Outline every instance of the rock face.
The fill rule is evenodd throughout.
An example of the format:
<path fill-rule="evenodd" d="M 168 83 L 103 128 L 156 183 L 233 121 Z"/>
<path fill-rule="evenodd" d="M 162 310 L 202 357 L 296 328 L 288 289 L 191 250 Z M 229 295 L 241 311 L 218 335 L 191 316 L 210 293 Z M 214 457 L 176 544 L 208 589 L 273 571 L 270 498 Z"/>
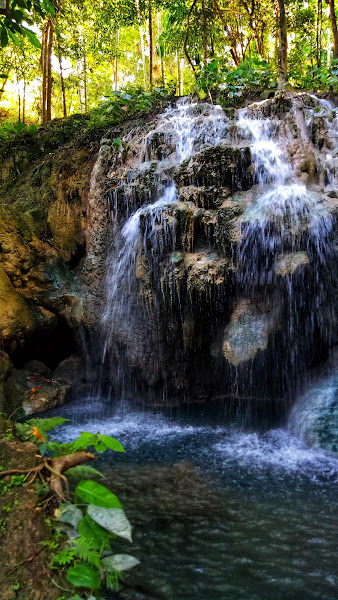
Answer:
<path fill-rule="evenodd" d="M 0 333 L 3 353 L 0 357 L 0 403 L 15 411 L 20 404 L 28 414 L 63 403 L 75 388 L 82 391 L 88 383 L 141 396 L 145 401 L 179 403 L 192 400 L 206 400 L 216 396 L 292 397 L 310 366 L 325 358 L 335 341 L 337 272 L 335 254 L 338 195 L 337 187 L 338 159 L 337 119 L 330 104 L 307 94 L 283 94 L 249 106 L 228 117 L 219 107 L 189 101 L 167 111 L 164 116 L 130 120 L 107 132 L 87 134 L 76 142 L 52 124 L 48 135 L 65 135 L 67 139 L 47 144 L 44 131 L 34 147 L 21 146 L 4 156 L 0 176 Z M 31 385 L 31 360 L 43 361 L 49 370 L 47 375 L 38 371 L 39 386 Z M 112 139 L 123 138 L 123 144 L 116 151 Z"/>
<path fill-rule="evenodd" d="M 145 130 L 137 127 L 126 138 L 127 152 L 118 154 L 106 150 L 99 180 L 104 181 L 110 199 L 112 248 L 106 259 L 106 277 L 96 295 L 98 310 L 91 313 L 99 326 L 95 352 L 105 359 L 106 384 L 132 395 L 136 385 L 145 399 L 155 402 L 164 397 L 167 402 L 176 403 L 222 395 L 290 398 L 301 383 L 307 369 L 325 357 L 335 339 L 337 312 L 334 299 L 337 286 L 337 270 L 335 264 L 335 237 L 337 217 L 336 178 L 338 171 L 336 120 L 329 104 L 305 94 L 296 96 L 283 94 L 241 110 L 231 122 L 215 108 L 201 104 L 182 105 L 180 125 L 174 125 L 172 111 L 149 127 L 144 144 Z"/>
<path fill-rule="evenodd" d="M 85 221 L 90 174 L 99 145 L 73 141 L 64 145 L 65 137 L 60 124 L 54 122 L 42 129 L 35 140 L 27 139 L 17 140 L 12 148 L 0 147 L 1 164 L 0 176 L 0 337 L 2 349 L 10 355 L 15 367 L 9 376 L 11 381 L 3 380 L 0 384 L 0 405 L 11 412 L 23 401 L 28 412 L 36 412 L 48 408 L 64 399 L 66 393 L 56 389 L 55 384 L 41 386 L 33 401 L 27 403 L 27 387 L 19 380 L 25 380 L 25 370 L 20 374 L 23 365 L 31 359 L 43 360 L 52 369 L 76 349 L 76 332 L 81 323 L 83 315 L 83 294 L 77 282 L 76 274 L 85 251 Z M 69 127 L 72 123 L 68 121 L 63 124 Z"/>

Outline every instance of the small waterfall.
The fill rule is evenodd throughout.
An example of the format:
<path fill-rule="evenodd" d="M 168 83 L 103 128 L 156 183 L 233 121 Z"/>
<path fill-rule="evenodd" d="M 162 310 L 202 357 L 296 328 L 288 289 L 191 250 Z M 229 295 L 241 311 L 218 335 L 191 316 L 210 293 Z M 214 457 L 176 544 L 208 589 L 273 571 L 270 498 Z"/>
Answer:
<path fill-rule="evenodd" d="M 255 105 L 254 117 L 250 108 L 239 111 L 236 134 L 237 140 L 242 138 L 250 144 L 254 174 L 255 185 L 252 189 L 253 200 L 243 212 L 239 221 L 240 233 L 240 242 L 234 249 L 237 266 L 238 301 L 235 310 L 235 318 L 243 320 L 241 327 L 229 328 L 224 347 L 225 353 L 237 368 L 235 384 L 242 391 L 253 385 L 258 376 L 253 370 L 248 358 L 254 357 L 259 350 L 266 350 L 269 344 L 279 368 L 275 370 L 274 376 L 278 382 L 276 389 L 283 389 L 282 397 L 291 399 L 303 381 L 307 365 L 300 347 L 317 343 L 318 330 L 324 331 L 323 312 L 332 305 L 330 281 L 335 253 L 335 248 L 332 234 L 333 217 L 323 202 L 323 193 L 304 184 L 292 164 L 290 156 L 290 136 L 281 126 L 281 120 L 276 118 L 266 119 L 260 109 L 264 107 L 263 103 Z M 326 331 L 326 343 L 330 344 L 330 332 Z M 333 313 L 329 320 L 334 327 L 335 317 Z M 264 372 L 264 362 L 257 369 Z M 242 363 L 242 368 L 238 373 L 238 366 Z"/>
<path fill-rule="evenodd" d="M 162 253 L 175 250 L 175 225 L 167 222 L 165 210 L 179 199 L 173 176 L 176 167 L 202 149 L 219 144 L 224 136 L 228 126 L 228 120 L 219 106 L 195 103 L 190 98 L 178 100 L 176 107 L 170 107 L 160 117 L 156 128 L 145 137 L 142 155 L 143 160 L 136 170 L 131 170 L 115 189 L 112 198 L 112 243 L 107 257 L 106 298 L 101 324 L 102 369 L 99 378 L 98 394 L 102 393 L 102 384 L 106 362 L 111 352 L 117 351 L 119 358 L 119 365 L 113 376 L 115 386 L 124 394 L 129 378 L 129 373 L 124 364 L 123 354 L 128 353 L 130 357 L 133 353 L 133 335 L 141 326 L 140 321 L 146 318 L 146 308 L 141 315 L 137 303 L 137 286 L 138 270 L 143 268 L 137 263 L 141 248 L 147 253 L 149 261 L 156 265 Z M 141 198 L 141 206 L 137 207 L 140 198 L 134 184 L 146 177 L 152 171 L 152 180 L 146 198 Z M 122 224 L 118 201 L 123 194 L 126 219 Z M 119 349 L 114 345 L 117 336 L 119 340 Z"/>
<path fill-rule="evenodd" d="M 112 183 L 107 195 L 111 217 L 109 247 L 107 251 L 104 304 L 100 321 L 100 338 L 96 353 L 101 366 L 99 395 L 112 388 L 118 395 L 137 396 L 141 389 L 144 398 L 167 399 L 171 395 L 176 403 L 192 398 L 230 398 L 235 411 L 240 410 L 242 399 L 245 405 L 281 400 L 285 406 L 301 388 L 310 369 L 325 358 L 334 342 L 337 317 L 334 298 L 337 285 L 335 262 L 335 183 L 338 170 L 337 119 L 330 104 L 305 94 L 256 103 L 238 111 L 231 122 L 219 106 L 182 99 L 169 108 L 144 130 L 131 129 L 124 141 L 135 151 L 123 159 L 120 154 L 108 173 L 107 181 Z"/>

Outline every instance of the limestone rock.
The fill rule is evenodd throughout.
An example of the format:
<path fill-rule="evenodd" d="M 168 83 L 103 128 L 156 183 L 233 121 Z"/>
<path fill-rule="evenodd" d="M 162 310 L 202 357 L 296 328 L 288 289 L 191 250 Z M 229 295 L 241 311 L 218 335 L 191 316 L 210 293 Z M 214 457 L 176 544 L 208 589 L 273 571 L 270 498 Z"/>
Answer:
<path fill-rule="evenodd" d="M 223 344 L 223 353 L 228 362 L 237 367 L 239 365 L 255 358 L 258 351 L 264 351 L 267 347 L 269 339 L 269 335 L 274 328 L 274 322 L 271 314 L 262 312 L 247 299 L 243 299 L 238 302 L 232 315 L 230 323 L 225 328 Z"/>
<path fill-rule="evenodd" d="M 306 252 L 298 252 L 296 253 L 290 253 L 283 255 L 278 256 L 274 267 L 276 274 L 280 275 L 284 277 L 287 275 L 293 275 L 300 266 L 304 266 L 309 264 L 309 259 Z"/>

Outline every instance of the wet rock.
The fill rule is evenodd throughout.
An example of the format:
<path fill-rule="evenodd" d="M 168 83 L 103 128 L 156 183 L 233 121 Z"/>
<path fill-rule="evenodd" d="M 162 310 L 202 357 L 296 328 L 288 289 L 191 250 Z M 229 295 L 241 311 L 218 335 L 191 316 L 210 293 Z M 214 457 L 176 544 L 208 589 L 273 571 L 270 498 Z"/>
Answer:
<path fill-rule="evenodd" d="M 70 385 L 67 381 L 55 380 L 51 378 L 51 371 L 47 366 L 38 361 L 30 361 L 21 369 L 17 369 L 13 368 L 6 382 L 7 396 L 7 412 L 16 410 L 22 406 L 23 411 L 25 415 L 29 415 L 42 412 L 63 405 L 70 390 Z"/>
<path fill-rule="evenodd" d="M 71 355 L 62 361 L 54 371 L 52 377 L 56 381 L 67 382 L 65 383 L 73 384 L 77 381 L 81 381 L 83 377 L 83 358 L 79 356 L 75 355 Z"/>
<path fill-rule="evenodd" d="M 324 450 L 329 453 L 338 454 L 338 379 L 337 375 L 331 375 L 323 379 L 316 385 L 305 391 L 301 398 L 297 401 L 292 410 L 289 420 L 289 427 L 292 433 L 303 440 L 308 444 Z"/>
<path fill-rule="evenodd" d="M 309 265 L 309 260 L 308 255 L 304 252 L 299 252 L 295 253 L 291 253 L 283 255 L 278 256 L 274 267 L 276 274 L 280 275 L 284 277 L 287 275 L 293 275 L 298 268 L 302 266 Z"/>
<path fill-rule="evenodd" d="M 265 313 L 261 311 L 247 299 L 243 299 L 238 302 L 232 315 L 230 323 L 225 328 L 223 344 L 223 353 L 228 362 L 235 366 L 239 365 L 255 358 L 258 351 L 264 351 L 267 347 L 270 333 L 274 330 L 275 324 L 273 314 L 269 313 Z"/>
<path fill-rule="evenodd" d="M 233 148 L 225 146 L 219 146 L 217 147 L 207 148 L 194 156 L 184 161 L 176 170 L 174 174 L 175 181 L 179 187 L 193 185 L 198 187 L 203 186 L 227 187 L 233 192 L 240 189 L 248 189 L 252 184 L 252 175 L 249 169 L 251 162 L 251 157 L 249 148 Z"/>

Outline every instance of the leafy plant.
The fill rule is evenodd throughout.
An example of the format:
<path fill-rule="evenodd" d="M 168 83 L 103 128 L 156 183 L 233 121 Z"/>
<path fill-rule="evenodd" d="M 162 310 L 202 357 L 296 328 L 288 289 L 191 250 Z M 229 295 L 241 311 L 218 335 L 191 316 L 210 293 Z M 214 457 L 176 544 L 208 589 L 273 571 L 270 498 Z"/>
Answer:
<path fill-rule="evenodd" d="M 140 563 L 135 557 L 125 554 L 114 554 L 110 544 L 117 536 L 132 542 L 131 525 L 118 498 L 106 487 L 92 480 L 84 479 L 78 483 L 75 492 L 74 505 L 69 499 L 61 503 L 54 514 L 59 524 L 58 532 L 50 521 L 50 526 L 55 534 L 45 544 L 50 550 L 54 550 L 51 561 L 51 568 L 62 570 L 67 568 L 66 579 L 75 588 L 84 588 L 89 591 L 85 594 L 88 599 L 91 593 L 100 590 L 104 581 L 106 588 L 116 588 L 121 572 L 131 568 Z M 54 428 L 64 424 L 67 420 L 60 417 L 54 417 L 47 419 L 31 419 L 25 423 L 16 425 L 16 432 L 21 439 L 35 441 L 41 455 L 41 465 L 34 467 L 25 474 L 12 477 L 12 485 L 21 485 L 31 473 L 40 474 L 43 486 L 47 485 L 63 498 L 62 487 L 51 484 L 54 477 L 65 480 L 64 471 L 72 470 L 77 476 L 81 470 L 88 469 L 81 464 L 96 457 L 86 451 L 91 447 L 100 453 L 109 449 L 118 452 L 124 452 L 124 448 L 117 440 L 105 434 L 84 432 L 73 442 L 62 444 L 49 439 L 49 434 Z M 69 541 L 61 545 L 61 532 L 66 533 Z M 45 470 L 51 472 L 49 480 L 45 478 Z M 1 471 L 0 477 L 10 474 L 10 471 Z M 100 473 L 94 469 L 90 469 L 90 475 Z M 14 477 L 20 477 L 15 482 Z"/>
<path fill-rule="evenodd" d="M 205 96 L 213 92 L 217 92 L 217 100 L 220 104 L 223 98 L 234 100 L 242 96 L 245 91 L 257 89 L 256 90 L 276 86 L 275 75 L 266 61 L 261 61 L 255 57 L 241 62 L 236 69 L 232 69 L 225 66 L 220 59 L 214 60 L 206 65 L 199 71 L 197 79 L 197 92 Z"/>

